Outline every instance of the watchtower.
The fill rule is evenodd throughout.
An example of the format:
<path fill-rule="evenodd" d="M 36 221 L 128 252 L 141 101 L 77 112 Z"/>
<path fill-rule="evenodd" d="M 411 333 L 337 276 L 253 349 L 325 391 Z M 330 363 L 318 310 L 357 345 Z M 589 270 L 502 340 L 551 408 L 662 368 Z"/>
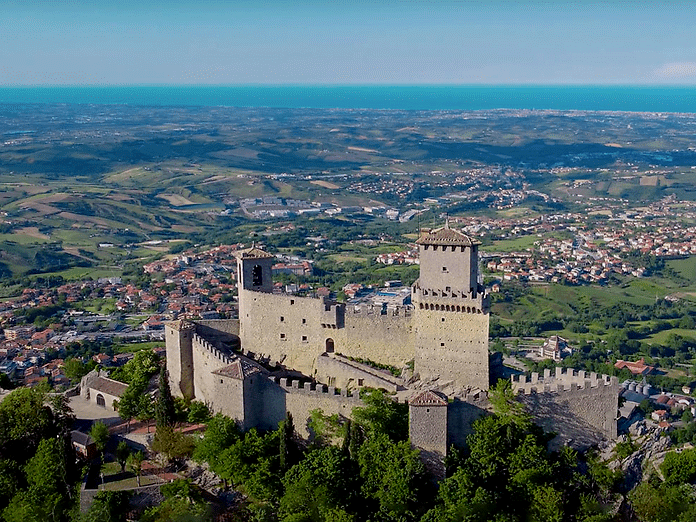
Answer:
<path fill-rule="evenodd" d="M 261 292 L 271 293 L 273 289 L 272 272 L 272 268 L 274 256 L 256 247 L 252 247 L 237 253 L 238 283 L 238 290 L 249 290 Z"/>
<path fill-rule="evenodd" d="M 190 321 L 180 320 L 167 323 L 165 327 L 167 353 L 166 362 L 173 395 L 190 399 L 194 399 L 194 386 L 193 375 L 194 371 L 193 354 L 193 336 L 196 331 L 196 325 Z"/>
<path fill-rule="evenodd" d="M 448 421 L 448 400 L 446 396 L 439 392 L 432 390 L 425 390 L 409 400 L 409 438 L 413 446 L 419 449 L 421 458 L 426 467 L 435 478 L 442 479 L 446 476 L 444 462 L 448 445 L 447 435 Z"/>
<path fill-rule="evenodd" d="M 489 300 L 482 285 L 478 281 L 478 247 L 481 243 L 457 230 L 452 229 L 447 222 L 444 227 L 429 231 L 418 239 L 420 262 L 420 276 L 412 288 L 412 300 L 414 304 L 415 356 L 415 370 L 424 379 L 438 378 L 442 381 L 450 381 L 462 388 L 476 387 L 487 391 L 489 384 L 488 341 L 489 319 Z"/>

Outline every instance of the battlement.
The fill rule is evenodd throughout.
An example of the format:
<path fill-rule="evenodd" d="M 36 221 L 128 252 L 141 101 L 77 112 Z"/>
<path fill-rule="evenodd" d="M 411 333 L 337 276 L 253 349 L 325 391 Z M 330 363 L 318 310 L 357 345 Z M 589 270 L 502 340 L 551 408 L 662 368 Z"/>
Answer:
<path fill-rule="evenodd" d="M 275 376 L 268 376 L 269 380 L 273 382 L 289 393 L 301 394 L 318 396 L 333 397 L 340 399 L 349 399 L 358 403 L 362 403 L 358 389 L 350 391 L 345 389 L 340 390 L 334 387 L 317 383 L 302 381 L 298 379 L 287 378 L 283 378 Z"/>
<path fill-rule="evenodd" d="M 515 393 L 528 395 L 535 393 L 556 393 L 602 387 L 607 386 L 616 388 L 618 394 L 618 377 L 578 370 L 556 367 L 554 373 L 549 369 L 545 369 L 542 377 L 538 372 L 532 372 L 531 376 L 523 375 L 511 376 L 512 387 Z"/>
<path fill-rule="evenodd" d="M 383 309 L 379 306 L 368 304 L 360 304 L 346 307 L 346 313 L 350 314 L 356 317 L 367 316 L 376 316 L 401 317 L 411 317 L 413 309 L 412 306 L 405 306 L 389 307 L 386 309 L 386 313 L 382 313 Z"/>
<path fill-rule="evenodd" d="M 484 409 L 488 407 L 489 403 L 488 399 L 489 397 L 488 391 L 477 389 L 472 390 L 468 390 L 461 394 L 457 395 L 456 400 L 477 406 L 478 406 Z"/>
<path fill-rule="evenodd" d="M 234 359 L 228 355 L 222 352 L 216 348 L 211 344 L 203 338 L 197 334 L 193 334 L 193 341 L 194 345 L 202 348 L 207 351 L 215 358 L 226 365 L 228 365 L 232 363 Z"/>

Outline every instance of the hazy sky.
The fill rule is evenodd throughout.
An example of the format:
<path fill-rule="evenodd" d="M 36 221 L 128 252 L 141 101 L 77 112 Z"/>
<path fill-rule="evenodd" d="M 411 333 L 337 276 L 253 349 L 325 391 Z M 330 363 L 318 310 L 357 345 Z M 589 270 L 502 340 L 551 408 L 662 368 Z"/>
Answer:
<path fill-rule="evenodd" d="M 519 84 L 639 84 L 662 83 L 696 84 L 696 2 L 578 1 L 474 1 L 402 0 L 344 1 L 148 0 L 44 0 L 0 0 L 0 84 L 127 84 L 158 83 L 193 84 L 298 83 L 321 84 Z"/>

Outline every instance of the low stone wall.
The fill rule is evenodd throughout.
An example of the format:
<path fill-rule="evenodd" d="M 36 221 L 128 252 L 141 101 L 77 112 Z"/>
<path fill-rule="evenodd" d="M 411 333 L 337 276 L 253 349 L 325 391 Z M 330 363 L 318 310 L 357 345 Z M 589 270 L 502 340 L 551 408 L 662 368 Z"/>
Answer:
<path fill-rule="evenodd" d="M 383 388 L 388 391 L 396 392 L 398 387 L 391 377 L 391 375 L 379 375 L 379 371 L 366 365 L 362 364 L 337 356 L 330 356 L 325 354 L 317 358 L 316 365 L 317 372 L 316 379 L 322 382 L 330 383 L 341 388 L 347 387 L 352 388 L 357 388 L 365 386 L 377 388 Z"/>

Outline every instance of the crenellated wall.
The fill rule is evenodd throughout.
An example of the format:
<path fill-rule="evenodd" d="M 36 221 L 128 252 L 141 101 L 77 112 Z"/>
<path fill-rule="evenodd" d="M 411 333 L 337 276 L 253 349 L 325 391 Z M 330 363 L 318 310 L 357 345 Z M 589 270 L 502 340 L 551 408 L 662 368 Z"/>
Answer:
<path fill-rule="evenodd" d="M 525 376 L 512 377 L 512 386 L 518 397 L 526 406 L 536 423 L 548 431 L 557 433 L 557 437 L 553 442 L 556 447 L 571 441 L 574 446 L 583 448 L 588 447 L 603 439 L 612 439 L 617 437 L 617 418 L 619 387 L 618 377 L 602 375 L 569 369 L 556 368 L 554 372 L 548 369 L 544 371 L 543 377 L 534 372 L 529 378 Z"/>
<path fill-rule="evenodd" d="M 412 316 L 403 312 L 395 316 L 393 309 L 383 315 L 377 311 L 361 310 L 357 312 L 351 307 L 347 309 L 343 304 L 332 304 L 324 299 L 248 291 L 241 291 L 240 296 L 244 312 L 241 322 L 241 343 L 244 350 L 254 352 L 257 356 L 311 376 L 315 375 L 317 357 L 326 351 L 331 351 L 351 357 L 377 361 L 399 367 L 413 359 Z"/>
<path fill-rule="evenodd" d="M 194 398 L 205 402 L 210 401 L 210 397 L 217 397 L 217 387 L 213 386 L 215 379 L 213 372 L 229 365 L 233 362 L 233 357 L 220 351 L 207 341 L 197 334 L 194 334 L 192 339 L 193 355 L 193 364 L 194 368 L 193 379 Z"/>
<path fill-rule="evenodd" d="M 352 393 L 332 387 L 284 378 L 270 377 L 265 380 L 259 393 L 254 396 L 260 401 L 257 405 L 263 412 L 263 420 L 259 427 L 267 429 L 275 429 L 279 422 L 285 419 L 287 413 L 292 414 L 296 430 L 304 437 L 308 438 L 312 435 L 308 427 L 308 422 L 311 410 L 320 409 L 327 415 L 338 414 L 349 419 L 354 407 L 363 405 L 357 390 Z"/>

